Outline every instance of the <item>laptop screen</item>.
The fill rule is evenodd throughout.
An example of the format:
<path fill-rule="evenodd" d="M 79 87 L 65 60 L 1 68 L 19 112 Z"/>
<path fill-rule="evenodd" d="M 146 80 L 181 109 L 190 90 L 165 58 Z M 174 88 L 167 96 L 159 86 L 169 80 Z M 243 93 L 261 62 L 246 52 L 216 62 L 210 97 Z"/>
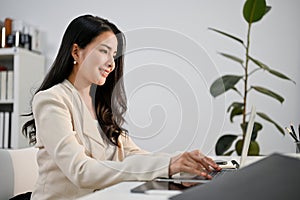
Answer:
<path fill-rule="evenodd" d="M 240 167 L 242 167 L 246 164 L 245 163 L 247 157 L 249 148 L 254 125 L 256 113 L 256 107 L 254 106 L 252 106 L 250 116 L 247 127 L 246 134 L 245 134 L 243 147 L 240 160 Z"/>

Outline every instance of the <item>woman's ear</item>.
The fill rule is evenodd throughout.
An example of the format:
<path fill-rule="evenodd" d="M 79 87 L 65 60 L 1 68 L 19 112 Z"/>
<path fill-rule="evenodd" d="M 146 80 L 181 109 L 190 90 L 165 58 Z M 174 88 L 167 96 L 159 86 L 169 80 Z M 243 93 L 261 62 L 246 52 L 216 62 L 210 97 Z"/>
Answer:
<path fill-rule="evenodd" d="M 79 47 L 75 42 L 72 47 L 72 49 L 71 54 L 74 60 L 74 61 L 78 61 L 79 55 Z"/>

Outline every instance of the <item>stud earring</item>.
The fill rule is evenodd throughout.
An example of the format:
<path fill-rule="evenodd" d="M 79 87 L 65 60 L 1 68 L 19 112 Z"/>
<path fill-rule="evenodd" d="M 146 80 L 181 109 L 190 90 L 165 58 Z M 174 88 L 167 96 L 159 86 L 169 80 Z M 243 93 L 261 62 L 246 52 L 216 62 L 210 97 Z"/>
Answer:
<path fill-rule="evenodd" d="M 73 64 L 76 65 L 77 63 L 76 59 L 75 61 L 74 59 Z"/>

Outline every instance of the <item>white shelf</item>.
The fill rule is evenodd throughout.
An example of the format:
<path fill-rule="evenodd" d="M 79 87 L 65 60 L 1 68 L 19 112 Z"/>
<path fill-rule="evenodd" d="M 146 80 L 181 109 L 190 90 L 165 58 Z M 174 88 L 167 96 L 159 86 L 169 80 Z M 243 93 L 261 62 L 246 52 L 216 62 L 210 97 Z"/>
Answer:
<path fill-rule="evenodd" d="M 0 104 L 13 104 L 12 124 L 11 147 L 15 149 L 29 146 L 28 141 L 23 135 L 21 131 L 23 125 L 28 119 L 21 116 L 21 115 L 29 113 L 31 109 L 30 103 L 35 90 L 40 84 L 44 76 L 45 72 L 44 66 L 45 60 L 44 56 L 40 54 L 21 48 L 0 48 L 0 65 L 6 66 L 9 70 L 13 70 L 13 99 L 1 99 Z M 0 126 L 0 137 L 2 137 L 2 130 Z"/>
<path fill-rule="evenodd" d="M 7 104 L 14 103 L 14 100 L 12 99 L 6 99 L 4 100 L 0 100 L 0 104 Z"/>
<path fill-rule="evenodd" d="M 16 54 L 17 53 L 19 53 L 31 55 L 41 55 L 41 54 L 36 52 L 27 50 L 27 49 L 16 47 L 12 47 L 10 48 L 0 48 L 0 55 L 3 56 L 8 55 L 12 55 L 12 56 Z"/>

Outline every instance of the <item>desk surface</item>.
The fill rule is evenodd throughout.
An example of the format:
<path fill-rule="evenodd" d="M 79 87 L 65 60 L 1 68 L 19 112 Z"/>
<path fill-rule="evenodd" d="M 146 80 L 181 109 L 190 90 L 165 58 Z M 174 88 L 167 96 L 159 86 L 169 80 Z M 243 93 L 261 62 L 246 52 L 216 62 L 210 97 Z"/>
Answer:
<path fill-rule="evenodd" d="M 171 196 L 178 194 L 180 192 L 174 191 L 168 191 L 163 193 L 157 194 L 146 194 L 140 193 L 142 194 L 136 193 L 131 193 L 130 190 L 135 187 L 144 183 L 145 182 L 122 182 L 120 183 L 110 187 L 85 196 L 77 200 L 97 200 L 101 199 L 108 200 L 114 199 L 131 200 L 136 200 L 140 199 L 147 200 L 166 200 Z"/>
<path fill-rule="evenodd" d="M 135 187 L 144 183 L 145 182 L 124 182 L 117 184 L 108 188 L 101 190 L 78 199 L 79 200 L 91 200 L 106 199 L 104 200 L 116 199 L 118 198 L 124 200 L 135 200 L 139 199 L 148 200 L 167 200 L 169 197 L 177 194 L 181 192 L 177 191 L 163 191 L 155 193 L 156 194 L 131 193 L 130 190 Z M 248 156 L 246 161 L 246 165 L 248 165 L 261 159 L 265 157 L 263 156 Z M 227 160 L 234 159 L 239 160 L 239 157 L 234 158 L 226 156 L 222 157 L 217 157 L 217 159 L 222 159 Z M 286 154 L 289 156 L 296 157 L 300 159 L 300 154 Z"/>

